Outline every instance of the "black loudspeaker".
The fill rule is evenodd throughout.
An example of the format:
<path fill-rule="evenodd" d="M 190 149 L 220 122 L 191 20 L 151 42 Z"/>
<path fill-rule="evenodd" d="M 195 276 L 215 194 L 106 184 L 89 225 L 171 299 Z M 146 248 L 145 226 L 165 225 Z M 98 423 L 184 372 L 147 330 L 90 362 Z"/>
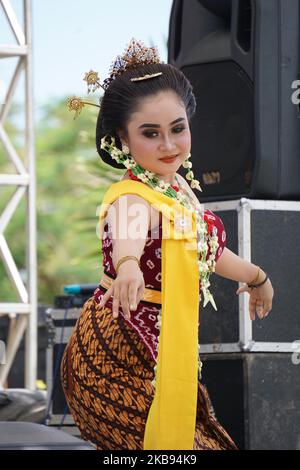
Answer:
<path fill-rule="evenodd" d="M 0 451 L 5 450 L 96 450 L 93 446 L 87 442 L 70 435 L 62 431 L 39 424 L 27 422 L 0 422 Z"/>
<path fill-rule="evenodd" d="M 261 199 L 278 199 L 299 200 L 300 192 L 300 134 L 299 107 L 291 101 L 295 82 L 299 77 L 300 40 L 299 34 L 300 2 L 296 0 L 175 0 L 172 7 L 169 32 L 168 61 L 183 71 L 192 84 L 197 101 L 197 111 L 191 122 L 192 140 L 192 160 L 194 173 L 203 190 L 201 201 L 223 200 L 241 197 Z M 181 168 L 180 173 L 185 174 Z"/>
<path fill-rule="evenodd" d="M 214 409 L 216 417 L 232 438 L 240 449 L 259 450 L 300 450 L 300 379 L 299 366 L 292 359 L 292 355 L 287 353 L 245 353 L 200 355 L 203 363 L 202 380 L 207 387 Z"/>
<path fill-rule="evenodd" d="M 47 338 L 45 320 L 45 311 L 48 307 L 44 305 L 38 305 L 38 359 L 37 378 L 46 382 L 46 358 Z M 25 357 L 25 336 L 21 342 L 16 354 L 13 365 L 9 373 L 6 386 L 9 388 L 24 388 L 25 384 L 24 379 Z M 8 339 L 9 321 L 10 323 L 9 317 L 7 315 L 0 317 L 0 339 L 6 343 Z"/>
<path fill-rule="evenodd" d="M 300 340 L 300 323 L 299 318 L 300 310 L 298 298 L 299 288 L 299 269 L 300 247 L 294 236 L 300 232 L 300 202 L 278 201 L 274 202 L 249 200 L 253 207 L 247 206 L 246 212 L 249 216 L 249 232 L 242 221 L 238 222 L 241 212 L 238 201 L 227 201 L 215 203 L 219 210 L 214 212 L 223 220 L 227 235 L 227 248 L 243 257 L 243 253 L 251 245 L 251 261 L 255 264 L 260 266 L 269 274 L 274 290 L 272 309 L 267 317 L 262 320 L 256 319 L 251 326 L 251 334 L 248 339 L 254 341 L 256 345 L 276 351 L 284 344 L 292 349 L 292 344 Z M 202 301 L 200 305 L 200 341 L 203 346 L 208 344 L 232 350 L 233 346 L 239 342 L 241 332 L 248 316 L 249 294 L 243 294 L 246 298 L 247 311 L 239 302 L 242 296 L 235 293 L 239 285 L 237 282 L 219 276 L 214 273 L 211 279 L 211 291 L 214 296 L 218 310 L 214 310 L 210 303 L 204 309 Z M 258 201 L 264 206 L 264 210 L 255 209 Z"/>

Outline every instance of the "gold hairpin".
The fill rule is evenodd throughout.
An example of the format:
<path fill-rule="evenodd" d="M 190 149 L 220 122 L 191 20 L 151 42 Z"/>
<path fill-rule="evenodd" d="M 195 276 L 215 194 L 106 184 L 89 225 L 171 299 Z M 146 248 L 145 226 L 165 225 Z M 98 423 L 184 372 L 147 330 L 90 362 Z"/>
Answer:
<path fill-rule="evenodd" d="M 81 98 L 74 96 L 67 99 L 67 105 L 70 112 L 75 111 L 75 114 L 74 119 L 80 115 L 81 111 L 86 104 L 89 105 L 95 106 L 99 108 L 101 106 L 94 103 L 83 101 Z"/>
<path fill-rule="evenodd" d="M 85 105 L 89 105 L 94 106 L 100 108 L 100 105 L 93 103 L 84 101 L 79 97 L 74 96 L 67 99 L 67 106 L 70 112 L 74 111 L 75 113 L 74 119 L 79 116 L 82 110 Z M 91 91 L 94 92 L 99 88 L 102 87 L 98 73 L 92 70 L 88 71 L 90 72 L 85 73 L 83 80 L 87 82 L 88 89 L 87 92 L 90 93 Z"/>
<path fill-rule="evenodd" d="M 149 74 L 145 75 L 145 76 L 132 78 L 129 80 L 134 81 L 139 81 L 151 78 L 162 75 L 162 72 L 157 72 L 159 73 Z"/>
<path fill-rule="evenodd" d="M 98 73 L 92 70 L 88 71 L 90 72 L 85 73 L 85 76 L 83 80 L 87 82 L 88 88 L 88 93 L 90 93 L 90 91 L 95 92 L 97 89 L 101 87 L 104 91 L 106 89 L 101 85 L 100 80 Z"/>

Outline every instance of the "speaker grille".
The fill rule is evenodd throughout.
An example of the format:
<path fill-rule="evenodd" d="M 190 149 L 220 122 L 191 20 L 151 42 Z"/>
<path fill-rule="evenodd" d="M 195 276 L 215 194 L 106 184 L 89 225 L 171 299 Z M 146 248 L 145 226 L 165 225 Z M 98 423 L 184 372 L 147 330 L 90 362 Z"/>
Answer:
<path fill-rule="evenodd" d="M 251 81 L 244 71 L 231 60 L 217 63 L 209 63 L 185 66 L 182 70 L 192 84 L 197 102 L 197 110 L 191 124 L 192 138 L 192 161 L 195 175 L 200 182 L 203 190 L 201 195 L 203 200 L 210 196 L 216 199 L 228 199 L 242 195 L 246 195 L 250 192 L 254 165 L 255 146 L 254 139 L 254 125 L 253 86 Z"/>

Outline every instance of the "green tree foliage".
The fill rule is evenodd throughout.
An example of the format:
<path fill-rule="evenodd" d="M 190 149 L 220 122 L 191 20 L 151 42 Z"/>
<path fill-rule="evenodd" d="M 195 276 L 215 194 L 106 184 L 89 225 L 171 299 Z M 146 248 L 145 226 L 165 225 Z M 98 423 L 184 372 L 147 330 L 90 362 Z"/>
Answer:
<path fill-rule="evenodd" d="M 74 283 L 98 283 L 101 277 L 102 271 L 101 242 L 97 233 L 98 219 L 98 211 L 105 191 L 111 183 L 119 180 L 125 170 L 116 170 L 102 162 L 95 149 L 95 128 L 98 108 L 86 106 L 82 111 L 80 117 L 74 120 L 73 115 L 66 109 L 66 99 L 45 105 L 35 128 L 36 146 L 37 201 L 38 285 L 38 302 L 52 304 L 55 295 L 63 295 L 63 285 Z M 24 200 L 23 209 L 17 212 L 4 233 L 19 270 L 25 267 L 25 221 Z M 19 300 L 12 297 L 12 286 L 2 265 L 0 265 L 0 280 L 1 292 L 0 297 L 2 302 Z M 10 172 L 3 163 L 3 149 L 0 148 L 0 173 Z M 12 188 L 3 188 L 7 190 L 5 197 L 1 198 L 0 206 L 1 212 Z M 18 129 L 10 129 L 14 135 L 15 146 L 17 146 Z"/>

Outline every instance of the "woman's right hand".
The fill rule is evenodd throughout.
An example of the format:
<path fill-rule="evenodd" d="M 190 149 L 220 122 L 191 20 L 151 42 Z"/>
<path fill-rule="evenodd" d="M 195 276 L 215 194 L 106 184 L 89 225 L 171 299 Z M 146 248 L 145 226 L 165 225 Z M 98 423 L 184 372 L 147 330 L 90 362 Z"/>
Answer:
<path fill-rule="evenodd" d="M 118 275 L 110 287 L 103 296 L 99 305 L 100 308 L 104 307 L 108 299 L 112 296 L 113 298 L 113 317 L 117 318 L 119 314 L 119 308 L 120 302 L 126 319 L 130 319 L 130 310 L 136 310 L 138 305 L 144 294 L 145 284 L 143 274 L 135 260 L 128 260 L 120 265 L 118 272 Z"/>

